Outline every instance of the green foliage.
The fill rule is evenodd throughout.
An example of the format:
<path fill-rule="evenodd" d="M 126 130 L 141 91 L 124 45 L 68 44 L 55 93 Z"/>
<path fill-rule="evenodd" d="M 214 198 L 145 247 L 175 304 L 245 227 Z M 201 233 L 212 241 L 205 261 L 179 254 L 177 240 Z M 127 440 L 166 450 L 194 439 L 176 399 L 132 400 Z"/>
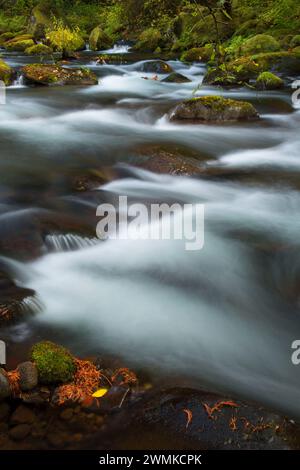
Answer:
<path fill-rule="evenodd" d="M 71 381 L 76 369 L 73 358 L 69 351 L 60 346 L 48 341 L 44 341 L 34 345 L 31 352 L 31 359 L 37 366 L 39 377 L 39 381 L 46 384 L 55 383 L 63 383 Z"/>
<path fill-rule="evenodd" d="M 295 35 L 292 39 L 290 43 L 290 47 L 293 48 L 300 46 L 300 35 Z"/>
<path fill-rule="evenodd" d="M 162 36 L 159 30 L 154 28 L 150 28 L 144 31 L 143 31 L 139 37 L 139 41 L 138 42 L 134 48 L 136 50 L 151 52 L 155 51 L 159 46 L 160 45 L 162 40 Z"/>
<path fill-rule="evenodd" d="M 67 50 L 71 51 L 75 51 L 83 49 L 85 45 L 85 43 L 81 35 L 78 27 L 72 29 L 67 26 L 65 26 L 62 20 L 54 20 L 52 26 L 46 29 L 46 38 L 48 42 L 53 49 L 57 51 L 63 51 Z"/>

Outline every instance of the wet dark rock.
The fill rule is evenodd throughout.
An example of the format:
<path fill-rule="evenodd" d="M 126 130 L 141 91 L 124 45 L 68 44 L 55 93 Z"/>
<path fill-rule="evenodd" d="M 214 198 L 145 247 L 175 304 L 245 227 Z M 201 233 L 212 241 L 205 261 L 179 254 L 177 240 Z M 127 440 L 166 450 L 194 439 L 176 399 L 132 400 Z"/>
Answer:
<path fill-rule="evenodd" d="M 9 382 L 3 369 L 0 369 L 0 400 L 10 397 L 11 393 Z"/>
<path fill-rule="evenodd" d="M 22 68 L 22 73 L 27 84 L 34 85 L 50 86 L 53 85 L 94 85 L 98 84 L 98 80 L 95 74 L 89 70 L 84 68 L 78 69 L 68 69 L 57 65 L 37 64 L 31 64 L 33 65 L 28 65 Z"/>
<path fill-rule="evenodd" d="M 229 99 L 218 96 L 203 96 L 205 97 L 193 98 L 179 104 L 171 113 L 170 117 L 171 121 L 177 121 L 184 120 L 210 122 L 243 121 L 258 119 L 259 116 L 256 110 L 251 103 Z"/>
<path fill-rule="evenodd" d="M 163 149 L 153 149 L 153 154 L 144 162 L 139 165 L 140 167 L 152 172 L 162 174 L 167 174 L 181 176 L 185 176 L 200 175 L 202 172 L 199 166 L 199 162 L 191 158 L 182 156 Z"/>
<path fill-rule="evenodd" d="M 162 82 L 171 83 L 186 83 L 192 81 L 183 75 L 182 74 L 173 72 L 174 73 L 172 73 L 162 80 L 161 80 Z"/>
<path fill-rule="evenodd" d="M 64 421 L 69 421 L 73 418 L 74 414 L 74 410 L 71 408 L 65 408 L 60 414 L 60 418 Z"/>
<path fill-rule="evenodd" d="M 27 424 L 20 424 L 10 429 L 9 433 L 9 437 L 14 440 L 17 441 L 21 441 L 23 440 L 30 434 L 31 430 L 31 426 L 30 426 Z"/>
<path fill-rule="evenodd" d="M 8 417 L 10 413 L 10 406 L 5 402 L 1 403 L 0 404 L 0 422 L 6 420 Z"/>
<path fill-rule="evenodd" d="M 23 406 L 25 405 L 20 405 L 14 412 L 11 417 L 10 420 L 11 424 L 30 424 L 34 423 L 36 419 L 36 415 L 35 414 L 32 410 L 27 407 Z"/>
<path fill-rule="evenodd" d="M 285 418 L 254 404 L 245 403 L 234 399 L 191 389 L 175 388 L 149 392 L 130 402 L 120 413 L 110 420 L 107 432 L 113 435 L 111 449 L 125 449 L 129 446 L 133 449 L 169 449 L 180 450 L 184 449 L 207 450 L 244 449 L 288 449 L 299 448 L 299 426 L 292 423 Z M 93 445 L 97 448 L 97 443 L 92 441 Z"/>
<path fill-rule="evenodd" d="M 32 362 L 28 361 L 22 363 L 18 365 L 17 369 L 20 375 L 20 386 L 22 391 L 28 391 L 34 388 L 38 385 L 38 373 L 36 365 Z"/>
<path fill-rule="evenodd" d="M 154 60 L 152 61 L 148 61 L 143 63 L 140 68 L 141 71 L 146 73 L 150 73 L 163 74 L 172 73 L 173 71 L 172 67 L 167 63 L 161 60 Z"/>

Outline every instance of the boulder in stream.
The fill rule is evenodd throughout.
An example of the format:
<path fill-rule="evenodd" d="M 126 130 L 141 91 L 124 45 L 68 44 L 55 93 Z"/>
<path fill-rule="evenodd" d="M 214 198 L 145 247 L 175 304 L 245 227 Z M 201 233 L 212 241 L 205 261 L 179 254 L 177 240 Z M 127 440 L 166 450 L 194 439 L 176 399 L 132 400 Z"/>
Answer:
<path fill-rule="evenodd" d="M 180 121 L 184 120 L 206 122 L 246 121 L 260 118 L 259 114 L 251 103 L 224 98 L 220 96 L 203 96 L 189 99 L 181 103 L 170 113 L 170 121 Z"/>
<path fill-rule="evenodd" d="M 113 46 L 113 40 L 98 26 L 92 30 L 92 31 L 89 37 L 89 41 L 90 49 L 94 51 L 107 49 Z"/>
<path fill-rule="evenodd" d="M 172 67 L 167 63 L 161 60 L 150 60 L 152 61 L 147 61 L 142 64 L 140 68 L 141 71 L 147 73 L 165 74 L 172 73 L 173 71 Z"/>
<path fill-rule="evenodd" d="M 0 58 L 0 80 L 3 81 L 6 86 L 11 84 L 14 78 L 15 73 L 13 69 L 7 64 L 2 60 Z"/>
<path fill-rule="evenodd" d="M 42 85 L 46 86 L 57 85 L 94 85 L 98 84 L 97 76 L 89 70 L 84 68 L 74 69 L 69 69 L 57 65 L 35 64 L 29 65 L 22 68 L 23 75 L 26 82 L 31 85 Z"/>
<path fill-rule="evenodd" d="M 167 83 L 186 83 L 191 82 L 191 80 L 185 76 L 179 73 L 174 72 L 172 73 L 160 81 Z"/>
<path fill-rule="evenodd" d="M 257 89 L 262 90 L 274 90 L 278 89 L 283 88 L 284 84 L 283 80 L 279 77 L 270 72 L 262 72 L 258 77 L 255 84 Z"/>

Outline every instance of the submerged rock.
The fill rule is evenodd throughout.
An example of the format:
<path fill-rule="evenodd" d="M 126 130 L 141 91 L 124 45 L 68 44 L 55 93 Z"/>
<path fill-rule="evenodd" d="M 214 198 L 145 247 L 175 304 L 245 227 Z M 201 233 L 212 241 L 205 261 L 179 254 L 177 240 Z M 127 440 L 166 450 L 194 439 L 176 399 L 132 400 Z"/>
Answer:
<path fill-rule="evenodd" d="M 160 81 L 170 83 L 184 83 L 191 82 L 191 80 L 183 75 L 182 74 L 173 72 L 174 73 L 172 73 Z"/>
<path fill-rule="evenodd" d="M 262 72 L 258 77 L 255 84 L 257 89 L 262 90 L 274 90 L 278 89 L 283 88 L 284 84 L 283 80 L 279 77 L 270 72 Z"/>
<path fill-rule="evenodd" d="M 93 29 L 89 37 L 89 41 L 90 49 L 94 51 L 107 49 L 113 46 L 113 40 L 98 26 Z"/>
<path fill-rule="evenodd" d="M 76 368 L 73 358 L 70 352 L 66 349 L 49 341 L 43 341 L 33 346 L 31 353 L 31 359 L 36 365 L 38 372 L 39 382 L 44 384 L 63 383 L 71 381 L 75 372 Z"/>
<path fill-rule="evenodd" d="M 140 68 L 141 71 L 147 73 L 152 73 L 163 74 L 172 73 L 173 71 L 172 67 L 167 63 L 161 60 L 151 60 L 153 61 L 148 61 L 143 63 Z"/>
<path fill-rule="evenodd" d="M 168 149 L 157 146 L 152 146 L 139 149 L 139 156 L 146 160 L 138 164 L 138 166 L 154 173 L 175 175 L 180 176 L 196 176 L 202 174 L 202 171 L 198 160 L 191 156 L 184 155 L 182 151 L 174 149 Z"/>
<path fill-rule="evenodd" d="M 260 118 L 259 117 L 258 113 L 252 104 L 247 102 L 228 99 L 218 96 L 206 96 L 189 99 L 179 104 L 171 113 L 170 117 L 171 121 L 181 120 L 200 121 L 208 122 L 213 121 L 219 121 L 223 122 L 228 121 L 251 120 Z"/>
<path fill-rule="evenodd" d="M 98 80 L 95 74 L 89 70 L 84 68 L 78 69 L 67 69 L 57 65 L 35 64 L 29 65 L 22 68 L 22 72 L 27 83 L 33 85 L 42 85 L 46 86 L 55 85 L 93 85 L 98 84 Z"/>

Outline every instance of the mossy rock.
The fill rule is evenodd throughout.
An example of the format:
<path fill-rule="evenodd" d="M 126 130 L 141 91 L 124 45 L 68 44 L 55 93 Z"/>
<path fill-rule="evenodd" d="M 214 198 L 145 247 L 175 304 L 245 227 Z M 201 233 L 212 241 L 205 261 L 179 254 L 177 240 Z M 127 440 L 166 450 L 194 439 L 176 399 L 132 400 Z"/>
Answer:
<path fill-rule="evenodd" d="M 89 41 L 90 49 L 94 51 L 100 50 L 104 50 L 109 48 L 113 45 L 113 41 L 99 26 L 95 28 L 94 28 L 91 33 L 89 37 Z"/>
<path fill-rule="evenodd" d="M 186 83 L 191 82 L 191 80 L 182 74 L 173 72 L 174 73 L 172 73 L 163 79 L 162 78 L 161 82 L 170 83 Z"/>
<path fill-rule="evenodd" d="M 248 39 L 242 44 L 241 49 L 241 53 L 244 55 L 251 55 L 259 53 L 270 52 L 275 52 L 280 50 L 280 45 L 278 41 L 270 35 L 264 34 L 260 34 Z"/>
<path fill-rule="evenodd" d="M 288 52 L 290 51 L 278 51 L 280 52 L 268 53 L 263 53 L 252 56 L 252 60 L 254 60 L 259 66 L 262 71 L 270 71 L 277 72 L 294 75 L 298 75 L 300 72 L 300 53 L 296 51 Z"/>
<path fill-rule="evenodd" d="M 295 53 L 300 55 L 300 46 L 298 46 L 294 48 L 293 51 Z"/>
<path fill-rule="evenodd" d="M 22 73 L 27 84 L 34 85 L 50 86 L 53 85 L 95 85 L 99 83 L 96 75 L 88 69 L 68 69 L 57 65 L 37 64 L 31 64 L 22 68 Z"/>
<path fill-rule="evenodd" d="M 206 96 L 202 97 L 198 97 L 187 100 L 179 104 L 172 112 L 170 116 L 171 121 L 175 121 L 186 120 L 199 122 L 215 122 L 238 121 L 244 121 L 258 119 L 259 117 L 258 113 L 252 104 L 247 102 L 228 99 L 218 96 Z"/>
<path fill-rule="evenodd" d="M 247 82 L 252 79 L 256 77 L 261 71 L 259 64 L 250 57 L 241 57 L 229 62 L 226 67 L 227 71 L 235 75 L 240 81 Z"/>
<path fill-rule="evenodd" d="M 12 39 L 13 37 L 14 39 L 15 34 L 10 32 L 7 32 L 0 35 L 0 46 L 1 46 L 6 42 Z"/>
<path fill-rule="evenodd" d="M 28 48 L 25 50 L 25 54 L 30 55 L 49 55 L 53 54 L 53 49 L 43 44 L 38 44 Z"/>
<path fill-rule="evenodd" d="M 217 67 L 216 67 L 209 69 L 205 75 L 204 76 L 202 84 L 204 85 L 221 86 L 229 87 L 234 86 L 241 86 L 243 83 L 239 81 L 239 80 L 235 74 L 228 72 Z"/>
<path fill-rule="evenodd" d="M 211 45 L 207 46 L 206 46 L 198 48 L 194 48 L 190 49 L 182 54 L 180 60 L 184 62 L 205 62 L 209 61 L 213 53 L 213 48 Z"/>
<path fill-rule="evenodd" d="M 36 40 L 41 39 L 45 37 L 46 28 L 52 26 L 52 20 L 51 18 L 54 12 L 51 11 L 50 3 L 46 4 L 41 3 L 34 7 L 31 13 L 30 23 L 29 30 Z"/>
<path fill-rule="evenodd" d="M 154 28 L 149 28 L 141 33 L 138 40 L 137 44 L 134 45 L 132 49 L 135 51 L 152 52 L 154 52 L 159 47 L 160 47 L 162 40 L 162 36 L 159 30 Z"/>
<path fill-rule="evenodd" d="M 172 67 L 167 63 L 161 60 L 150 60 L 152 61 L 147 61 L 142 64 L 140 68 L 141 71 L 146 73 L 167 74 L 172 73 L 173 71 Z"/>
<path fill-rule="evenodd" d="M 28 33 L 24 34 L 14 35 L 14 37 L 9 40 L 6 41 L 7 44 L 11 44 L 11 43 L 23 41 L 28 40 L 33 40 L 33 36 L 30 34 L 26 34 Z"/>
<path fill-rule="evenodd" d="M 300 35 L 297 35 L 293 37 L 290 42 L 290 46 L 291 48 L 295 48 L 299 46 L 300 46 Z"/>
<path fill-rule="evenodd" d="M 65 383 L 72 381 L 76 368 L 73 357 L 70 352 L 66 349 L 49 341 L 44 341 L 34 345 L 31 351 L 31 359 L 36 365 L 38 372 L 39 382 L 45 384 Z"/>
<path fill-rule="evenodd" d="M 6 86 L 10 85 L 12 83 L 14 76 L 14 70 L 7 64 L 2 60 L 0 58 L 0 80 L 3 81 Z"/>
<path fill-rule="evenodd" d="M 28 39 L 28 40 L 15 41 L 6 43 L 5 44 L 4 46 L 7 51 L 23 52 L 27 49 L 35 45 L 34 41 L 32 39 Z"/>
<path fill-rule="evenodd" d="M 270 72 L 262 72 L 258 77 L 255 84 L 257 89 L 262 90 L 274 90 L 278 89 L 283 88 L 284 84 L 283 80 L 279 77 Z"/>

